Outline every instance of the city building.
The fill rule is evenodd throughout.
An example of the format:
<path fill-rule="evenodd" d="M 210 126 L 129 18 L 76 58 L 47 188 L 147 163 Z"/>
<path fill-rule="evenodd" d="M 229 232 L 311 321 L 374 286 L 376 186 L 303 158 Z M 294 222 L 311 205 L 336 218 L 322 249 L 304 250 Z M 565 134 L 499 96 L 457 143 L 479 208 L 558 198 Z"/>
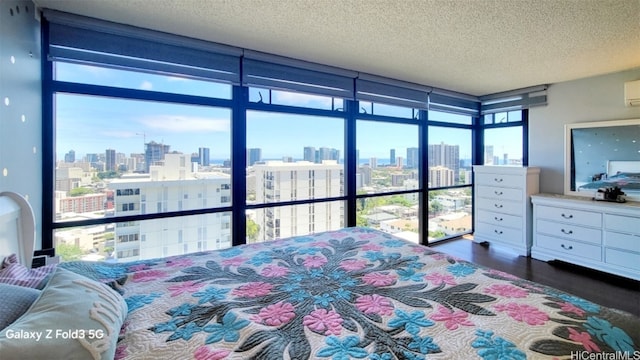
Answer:
<path fill-rule="evenodd" d="M 418 169 L 419 167 L 419 148 L 415 147 L 414 147 L 407 148 L 407 152 L 406 156 L 407 160 L 407 164 L 406 167 L 410 169 Z"/>
<path fill-rule="evenodd" d="M 258 162 L 262 161 L 262 150 L 259 148 L 251 148 L 247 149 L 247 166 L 252 166 Z"/>
<path fill-rule="evenodd" d="M 169 153 L 170 145 L 161 144 L 154 141 L 145 144 L 145 172 L 149 174 L 150 166 L 156 164 L 164 159 L 165 154 Z"/>
<path fill-rule="evenodd" d="M 199 150 L 198 154 L 199 162 L 198 162 L 200 166 L 209 166 L 210 164 L 210 149 L 205 147 L 200 147 Z"/>
<path fill-rule="evenodd" d="M 434 188 L 441 187 L 451 186 L 455 184 L 454 179 L 454 171 L 451 169 L 444 166 L 435 166 L 429 168 L 429 185 Z"/>
<path fill-rule="evenodd" d="M 228 174 L 208 172 L 195 172 L 190 161 L 190 155 L 180 154 L 164 154 L 165 160 L 156 165 L 152 165 L 148 174 L 132 174 L 110 182 L 108 188 L 114 191 L 114 216 L 189 210 L 231 205 L 230 178 Z M 216 213 L 174 218 L 118 223 L 115 229 L 113 256 L 118 261 L 125 261 L 177 255 L 192 252 L 231 247 L 230 213 Z"/>
<path fill-rule="evenodd" d="M 117 169 L 116 153 L 114 149 L 107 149 L 105 152 L 106 165 L 105 170 L 108 171 L 116 171 Z"/>
<path fill-rule="evenodd" d="M 326 160 L 319 164 L 306 161 L 300 161 L 292 163 L 287 163 L 280 161 L 268 161 L 264 163 L 255 165 L 253 169 L 256 183 L 255 190 L 255 203 L 284 202 L 298 200 L 341 196 L 344 191 L 344 173 L 343 166 L 338 164 L 335 160 Z M 258 209 L 255 210 L 255 220 L 260 228 L 257 240 L 258 242 L 291 236 L 337 229 L 344 225 L 343 202 L 339 201 L 326 202 Z"/>

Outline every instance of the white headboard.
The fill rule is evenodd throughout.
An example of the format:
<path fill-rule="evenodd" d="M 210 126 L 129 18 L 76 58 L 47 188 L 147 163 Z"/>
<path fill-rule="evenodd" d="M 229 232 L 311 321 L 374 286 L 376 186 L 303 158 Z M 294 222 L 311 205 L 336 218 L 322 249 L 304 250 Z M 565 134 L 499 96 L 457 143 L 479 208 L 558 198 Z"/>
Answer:
<path fill-rule="evenodd" d="M 33 211 L 31 207 L 24 197 L 14 192 L 0 192 L 0 261 L 10 254 L 17 254 L 19 262 L 30 268 L 32 260 L 35 241 L 35 223 Z"/>

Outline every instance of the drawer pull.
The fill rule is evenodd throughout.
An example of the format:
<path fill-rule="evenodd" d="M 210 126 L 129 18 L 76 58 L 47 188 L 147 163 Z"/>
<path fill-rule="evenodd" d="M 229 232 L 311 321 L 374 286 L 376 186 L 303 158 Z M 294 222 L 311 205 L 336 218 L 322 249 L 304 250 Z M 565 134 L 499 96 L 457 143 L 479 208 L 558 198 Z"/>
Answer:
<path fill-rule="evenodd" d="M 499 230 L 494 230 L 495 233 L 500 235 L 503 234 L 503 231 Z"/>
<path fill-rule="evenodd" d="M 503 205 L 501 204 L 494 204 L 494 207 L 499 208 L 503 208 Z"/>
<path fill-rule="evenodd" d="M 572 250 L 573 248 L 571 245 L 567 246 L 563 244 L 561 244 L 561 247 L 564 249 L 568 250 Z"/>
<path fill-rule="evenodd" d="M 494 178 L 494 181 L 500 183 L 504 180 L 501 178 L 497 179 L 499 178 Z"/>
<path fill-rule="evenodd" d="M 496 217 L 493 218 L 497 221 L 503 221 L 503 218 L 500 218 L 496 216 Z"/>
<path fill-rule="evenodd" d="M 573 232 L 572 230 L 568 230 L 568 231 L 564 229 L 561 229 L 561 231 L 562 233 L 570 235 L 574 233 Z"/>
<path fill-rule="evenodd" d="M 570 214 L 568 215 L 567 215 L 563 213 L 562 212 L 561 216 L 566 219 L 572 219 L 573 217 L 574 216 Z"/>
<path fill-rule="evenodd" d="M 495 191 L 493 192 L 497 195 L 501 195 L 504 193 L 501 191 Z"/>

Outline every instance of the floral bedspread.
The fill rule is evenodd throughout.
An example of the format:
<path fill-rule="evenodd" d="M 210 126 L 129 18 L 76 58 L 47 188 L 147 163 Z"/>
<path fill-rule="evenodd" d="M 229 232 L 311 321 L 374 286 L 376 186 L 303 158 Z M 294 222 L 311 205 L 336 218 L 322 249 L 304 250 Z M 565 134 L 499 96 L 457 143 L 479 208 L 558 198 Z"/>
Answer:
<path fill-rule="evenodd" d="M 589 352 L 640 355 L 640 319 L 620 311 L 612 310 L 563 292 L 467 262 L 371 229 L 351 228 L 341 230 L 204 253 L 131 263 L 97 269 L 125 279 L 117 283 L 130 309 L 119 339 L 116 359 L 395 359 L 554 359 L 570 359 L 572 354 Z"/>

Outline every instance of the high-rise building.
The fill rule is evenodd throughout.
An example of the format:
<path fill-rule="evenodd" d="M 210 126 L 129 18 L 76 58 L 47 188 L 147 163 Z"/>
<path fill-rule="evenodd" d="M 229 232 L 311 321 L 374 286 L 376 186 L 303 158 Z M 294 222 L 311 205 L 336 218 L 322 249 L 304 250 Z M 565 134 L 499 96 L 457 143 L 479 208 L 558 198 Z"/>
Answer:
<path fill-rule="evenodd" d="M 492 145 L 485 145 L 484 148 L 484 164 L 486 165 L 490 165 L 494 163 L 494 154 L 493 156 L 494 150 L 494 146 Z"/>
<path fill-rule="evenodd" d="M 145 144 L 145 172 L 149 173 L 151 166 L 163 160 L 164 160 L 165 154 L 169 153 L 170 145 L 161 144 L 154 141 Z"/>
<path fill-rule="evenodd" d="M 455 184 L 454 179 L 454 172 L 452 169 L 442 166 L 435 166 L 429 168 L 429 187 L 442 187 L 451 186 Z"/>
<path fill-rule="evenodd" d="M 200 166 L 209 166 L 210 164 L 210 149 L 205 147 L 200 147 L 198 152 L 199 158 L 199 162 L 198 162 Z"/>
<path fill-rule="evenodd" d="M 404 164 L 404 160 L 403 157 L 399 156 L 400 157 L 396 157 L 396 161 L 395 166 L 398 168 L 403 168 Z"/>
<path fill-rule="evenodd" d="M 407 152 L 406 156 L 407 160 L 407 168 L 412 169 L 418 169 L 419 167 L 419 148 L 415 147 L 409 147 L 411 148 L 407 148 Z"/>
<path fill-rule="evenodd" d="M 430 168 L 440 166 L 453 170 L 454 179 L 457 179 L 459 175 L 459 166 L 460 162 L 459 149 L 459 145 L 448 145 L 443 142 L 439 144 L 428 144 L 428 163 Z M 451 185 L 455 185 L 454 181 Z"/>
<path fill-rule="evenodd" d="M 247 151 L 247 166 L 252 166 L 258 162 L 262 161 L 261 149 L 259 148 L 249 148 Z"/>
<path fill-rule="evenodd" d="M 75 152 L 74 150 L 70 150 L 69 152 L 65 154 L 65 160 L 63 160 L 67 163 L 74 163 L 75 161 Z"/>
<path fill-rule="evenodd" d="M 165 159 L 151 166 L 148 174 L 139 174 L 128 177 L 124 177 L 111 181 L 108 186 L 114 193 L 114 216 L 145 214 L 175 211 L 182 211 L 231 205 L 230 175 L 221 173 L 193 172 L 188 154 L 164 154 Z M 199 251 L 231 247 L 231 217 L 229 212 L 183 217 L 116 223 L 113 257 L 120 261 L 126 261 L 170 256 Z"/>
<path fill-rule="evenodd" d="M 394 166 L 396 163 L 396 154 L 395 149 L 390 149 L 390 157 L 389 164 L 390 166 Z"/>
<path fill-rule="evenodd" d="M 256 186 L 256 203 L 263 203 L 289 201 L 318 198 L 337 197 L 344 195 L 343 167 L 334 160 L 325 160 L 320 164 L 303 161 L 292 163 L 285 163 L 281 161 L 270 161 L 254 166 Z M 331 201 L 298 205 L 259 209 L 255 210 L 255 218 L 260 230 L 257 241 L 262 241 L 317 232 L 337 229 L 344 226 L 344 201 Z"/>
<path fill-rule="evenodd" d="M 116 171 L 117 169 L 116 157 L 116 153 L 114 149 L 107 149 L 105 152 L 106 165 L 105 170 L 108 171 Z"/>
<path fill-rule="evenodd" d="M 377 158 L 373 157 L 371 159 L 370 157 L 369 164 L 372 169 L 374 169 L 378 167 L 377 161 Z"/>
<path fill-rule="evenodd" d="M 315 163 L 316 161 L 316 152 L 315 147 L 307 146 L 308 147 L 304 147 L 303 154 L 303 160 L 306 161 Z"/>

